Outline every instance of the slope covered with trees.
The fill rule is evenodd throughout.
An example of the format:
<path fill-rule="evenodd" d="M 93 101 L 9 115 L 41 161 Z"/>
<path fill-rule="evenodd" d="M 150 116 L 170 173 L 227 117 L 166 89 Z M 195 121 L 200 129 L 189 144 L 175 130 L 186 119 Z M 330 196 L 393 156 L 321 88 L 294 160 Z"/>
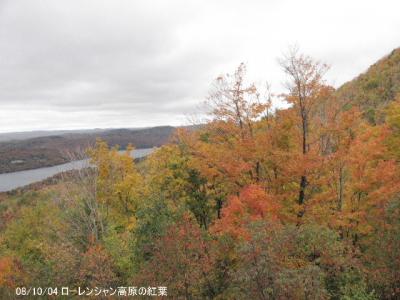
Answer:
<path fill-rule="evenodd" d="M 98 137 L 105 141 L 111 146 L 119 145 L 121 148 L 125 149 L 129 143 L 134 143 L 137 148 L 146 148 L 159 147 L 167 142 L 176 128 L 169 126 L 161 126 L 157 127 L 140 129 L 110 129 L 97 132 L 81 133 L 64 133 L 59 135 L 55 135 L 39 137 L 22 140 L 16 140 L 4 142 L 0 142 L 0 173 L 5 173 L 51 166 L 68 162 L 74 157 L 81 158 L 85 149 L 94 145 Z"/>
<path fill-rule="evenodd" d="M 397 48 L 388 55 L 371 66 L 367 71 L 338 89 L 338 94 L 343 101 L 348 101 L 353 105 L 357 106 L 364 114 L 367 119 L 373 123 L 384 121 L 384 110 L 391 102 L 395 100 L 400 91 L 400 48 Z"/>
<path fill-rule="evenodd" d="M 0 294 L 12 298 L 15 286 L 69 286 L 73 287 L 146 286 L 167 286 L 169 296 L 182 299 L 400 299 L 400 173 L 399 156 L 400 102 L 393 100 L 387 107 L 381 106 L 386 112 L 381 122 L 372 122 L 362 117 L 365 111 L 360 105 L 344 105 L 345 99 L 324 80 L 326 66 L 296 52 L 291 52 L 279 62 L 288 79 L 287 92 L 282 96 L 292 107 L 272 113 L 270 97 L 263 99 L 257 85 L 247 82 L 245 65 L 241 64 L 234 73 L 217 77 L 207 100 L 210 110 L 210 121 L 194 131 L 183 128 L 177 130 L 171 143 L 160 148 L 147 159 L 137 164 L 126 154 L 121 155 L 116 148 L 109 148 L 106 142 L 100 141 L 88 152 L 96 168 L 83 170 L 61 183 L 36 191 L 5 197 L 0 203 Z"/>

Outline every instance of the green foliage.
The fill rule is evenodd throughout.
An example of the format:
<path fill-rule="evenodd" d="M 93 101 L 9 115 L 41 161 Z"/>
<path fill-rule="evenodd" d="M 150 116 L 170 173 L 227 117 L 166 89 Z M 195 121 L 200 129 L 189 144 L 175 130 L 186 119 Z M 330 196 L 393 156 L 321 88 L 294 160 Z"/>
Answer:
<path fill-rule="evenodd" d="M 342 300 L 374 300 L 378 298 L 374 291 L 369 291 L 366 282 L 362 279 L 361 274 L 357 274 L 357 272 L 351 271 L 350 272 L 344 273 L 341 279 L 342 283 L 340 290 L 341 295 L 340 298 Z"/>
<path fill-rule="evenodd" d="M 212 207 L 211 200 L 206 187 L 207 181 L 200 173 L 199 171 L 190 166 L 190 159 L 188 154 L 181 147 L 169 145 L 161 148 L 148 159 L 147 164 L 147 180 L 151 189 L 150 193 L 157 194 L 161 192 L 165 200 L 172 210 L 178 210 L 185 206 L 192 212 L 200 226 L 207 228 L 212 220 Z"/>
<path fill-rule="evenodd" d="M 173 212 L 171 211 L 162 197 L 150 197 L 146 202 L 146 204 L 139 208 L 136 213 L 137 222 L 137 226 L 134 233 L 133 255 L 133 259 L 137 268 L 141 263 L 150 259 L 154 253 L 155 249 L 155 244 L 165 233 L 167 227 L 171 224 L 173 224 L 174 216 Z"/>
<path fill-rule="evenodd" d="M 130 232 L 119 233 L 115 230 L 110 229 L 106 233 L 103 238 L 103 243 L 105 249 L 108 253 L 113 262 L 113 267 L 115 272 L 119 277 L 117 282 L 128 284 L 130 278 L 135 266 L 134 265 L 132 253 L 132 248 L 134 248 L 134 243 L 132 235 Z"/>

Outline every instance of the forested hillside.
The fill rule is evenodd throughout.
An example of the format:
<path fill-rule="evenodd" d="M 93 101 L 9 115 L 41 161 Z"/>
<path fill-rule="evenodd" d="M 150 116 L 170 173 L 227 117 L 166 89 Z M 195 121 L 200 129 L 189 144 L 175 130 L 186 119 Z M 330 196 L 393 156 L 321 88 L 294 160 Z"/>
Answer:
<path fill-rule="evenodd" d="M 140 129 L 112 129 L 89 133 L 69 133 L 67 132 L 63 134 L 39 137 L 23 140 L 0 142 L 0 174 L 5 173 L 56 165 L 64 163 L 69 161 L 75 157 L 81 158 L 85 149 L 95 144 L 97 138 L 104 140 L 111 146 L 119 145 L 124 150 L 129 143 L 133 144 L 138 148 L 147 148 L 158 147 L 168 142 L 174 130 L 170 125 L 150 128 Z"/>
<path fill-rule="evenodd" d="M 364 114 L 367 119 L 372 123 L 384 121 L 384 109 L 393 101 L 394 101 L 400 92 L 400 48 L 394 50 L 387 56 L 383 58 L 373 65 L 364 73 L 353 80 L 343 85 L 338 91 L 339 97 L 345 101 L 349 101 L 354 105 L 358 106 Z"/>
<path fill-rule="evenodd" d="M 158 149 L 144 161 L 136 164 L 127 153 L 122 155 L 101 140 L 88 152 L 96 168 L 82 170 L 72 177 L 41 189 L 14 195 L 3 195 L 0 204 L 0 296 L 11 300 L 18 286 L 111 287 L 127 286 L 144 287 L 167 287 L 168 296 L 175 299 L 366 299 L 400 299 L 400 105 L 398 94 L 399 50 L 373 66 L 367 73 L 336 91 L 323 80 L 328 67 L 294 51 L 279 61 L 289 83 L 282 99 L 291 104 L 290 108 L 272 111 L 270 98 L 262 99 L 258 86 L 247 82 L 246 67 L 243 63 L 231 74 L 218 77 L 212 86 L 207 102 L 211 121 L 195 130 L 177 129 L 170 143 Z"/>

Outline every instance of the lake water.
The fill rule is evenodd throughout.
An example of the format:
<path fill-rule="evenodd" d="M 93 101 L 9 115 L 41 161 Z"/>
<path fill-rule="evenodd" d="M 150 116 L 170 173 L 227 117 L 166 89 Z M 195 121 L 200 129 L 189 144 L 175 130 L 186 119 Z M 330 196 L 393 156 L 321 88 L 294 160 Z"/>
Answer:
<path fill-rule="evenodd" d="M 5 192 L 37 182 L 44 180 L 57 174 L 65 171 L 74 170 L 80 169 L 89 166 L 89 159 L 74 161 L 67 163 L 50 167 L 46 167 L 35 169 L 2 174 L 0 174 L 0 192 Z M 145 149 L 137 149 L 132 151 L 131 156 L 135 158 L 141 158 L 146 156 L 152 152 L 155 148 L 147 148 Z"/>

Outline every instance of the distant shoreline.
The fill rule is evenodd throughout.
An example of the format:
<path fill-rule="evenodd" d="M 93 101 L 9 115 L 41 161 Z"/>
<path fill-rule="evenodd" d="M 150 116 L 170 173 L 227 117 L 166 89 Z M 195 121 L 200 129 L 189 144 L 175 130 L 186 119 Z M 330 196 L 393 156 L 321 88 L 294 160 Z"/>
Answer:
<path fill-rule="evenodd" d="M 169 142 L 171 137 L 175 131 L 175 127 L 165 126 L 142 129 L 115 129 L 92 133 L 69 133 L 57 135 L 38 137 L 15 141 L 4 142 L 0 142 L 0 174 L 4 174 L 22 171 L 33 170 L 45 167 L 51 167 L 67 163 L 71 161 L 71 157 L 75 157 L 83 160 L 86 156 L 85 152 L 87 148 L 93 147 L 98 139 L 104 140 L 111 147 L 118 145 L 120 149 L 125 149 L 129 144 L 133 145 L 135 149 L 142 149 L 155 147 L 159 147 Z"/>
<path fill-rule="evenodd" d="M 33 184 L 38 184 L 62 173 L 69 172 L 89 167 L 89 159 L 88 158 L 81 160 L 71 161 L 67 163 L 48 167 L 43 167 L 35 169 L 0 174 L 0 192 L 8 192 L 29 186 Z M 132 151 L 131 155 L 136 161 L 144 159 L 148 155 L 153 152 L 157 148 L 136 149 Z M 121 150 L 122 153 L 125 150 Z"/>

